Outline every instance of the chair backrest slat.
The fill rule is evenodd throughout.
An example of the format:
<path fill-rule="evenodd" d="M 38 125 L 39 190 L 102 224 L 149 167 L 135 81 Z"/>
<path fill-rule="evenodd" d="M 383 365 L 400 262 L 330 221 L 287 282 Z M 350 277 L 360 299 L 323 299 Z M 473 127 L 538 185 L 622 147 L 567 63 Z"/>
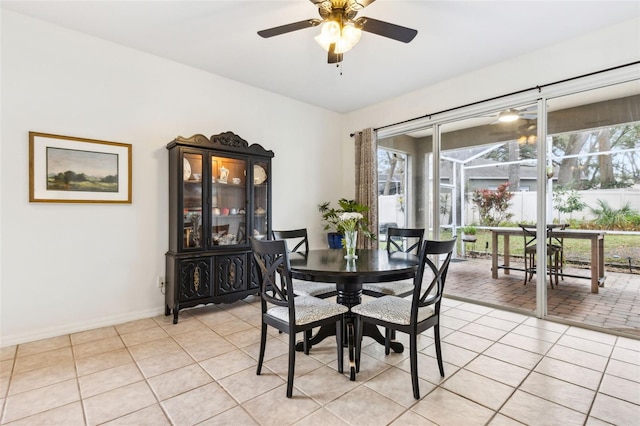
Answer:
<path fill-rule="evenodd" d="M 263 312 L 266 312 L 266 302 L 281 306 L 288 306 L 290 312 L 293 312 L 294 304 L 294 296 L 291 279 L 290 265 L 285 242 L 281 240 L 262 241 L 250 238 L 251 247 L 253 251 L 254 259 L 257 266 L 257 274 L 260 284 L 260 290 Z M 276 277 L 280 278 L 278 281 Z"/>
<path fill-rule="evenodd" d="M 417 255 L 421 247 L 425 230 L 422 228 L 418 229 L 412 228 L 398 228 L 390 227 L 387 231 L 387 249 L 388 255 L 398 251 L 408 253 L 412 253 Z"/>
<path fill-rule="evenodd" d="M 436 311 L 439 312 L 441 299 L 443 294 L 448 270 L 454 249 L 457 237 L 450 240 L 440 241 L 425 240 L 421 246 L 419 253 L 419 264 L 414 281 L 414 291 L 412 305 L 412 322 L 416 322 L 419 308 L 435 304 Z M 428 286 L 424 287 L 423 281 L 427 266 L 433 277 Z M 445 254 L 445 258 L 440 264 L 440 257 Z M 435 262 L 430 259 L 429 256 L 436 256 Z"/>
<path fill-rule="evenodd" d="M 531 246 L 535 246 L 537 234 L 536 233 L 536 225 L 517 224 L 523 230 L 524 244 L 525 249 Z"/>
<path fill-rule="evenodd" d="M 272 235 L 274 240 L 285 240 L 287 243 L 287 247 L 291 253 L 300 253 L 305 255 L 308 254 L 309 249 L 308 236 L 306 228 L 301 228 L 303 229 L 289 230 L 272 231 Z M 290 248 L 291 245 L 294 248 Z"/>
<path fill-rule="evenodd" d="M 560 231 L 564 230 L 569 227 L 569 224 L 561 224 L 553 228 L 549 229 L 549 240 L 551 244 L 554 244 L 559 246 L 563 249 L 564 237 L 560 237 L 556 235 L 553 234 L 556 229 Z"/>

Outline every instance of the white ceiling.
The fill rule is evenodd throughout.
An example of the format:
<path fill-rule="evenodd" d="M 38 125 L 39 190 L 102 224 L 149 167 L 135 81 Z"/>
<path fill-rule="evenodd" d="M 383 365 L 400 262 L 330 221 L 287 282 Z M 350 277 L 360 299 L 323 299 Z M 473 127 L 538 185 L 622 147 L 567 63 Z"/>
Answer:
<path fill-rule="evenodd" d="M 266 39 L 259 37 L 256 31 L 310 18 L 318 18 L 317 8 L 308 0 L 158 1 L 86 1 L 3 1 L 2 8 L 27 15 L 217 74 L 231 79 L 341 113 L 345 113 L 514 57 L 639 16 L 640 0 L 565 1 L 517 0 L 489 1 L 420 1 L 378 0 L 357 14 L 417 29 L 419 34 L 411 43 L 406 44 L 365 32 L 360 42 L 352 51 L 346 53 L 341 68 L 326 63 L 326 54 L 313 40 L 319 28 L 310 28 Z"/>

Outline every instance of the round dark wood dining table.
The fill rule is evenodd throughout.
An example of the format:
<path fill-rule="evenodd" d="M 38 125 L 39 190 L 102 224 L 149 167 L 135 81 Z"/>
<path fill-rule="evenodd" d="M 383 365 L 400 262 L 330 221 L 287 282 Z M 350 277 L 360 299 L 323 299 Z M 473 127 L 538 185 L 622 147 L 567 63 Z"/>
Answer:
<path fill-rule="evenodd" d="M 310 250 L 306 255 L 298 253 L 291 253 L 289 257 L 291 273 L 293 278 L 307 281 L 324 282 L 332 282 L 336 284 L 337 296 L 337 302 L 350 308 L 361 303 L 363 283 L 390 282 L 413 278 L 417 269 L 418 259 L 415 255 L 399 252 L 390 255 L 384 250 L 359 249 L 356 254 L 359 258 L 348 260 L 344 258 L 345 251 L 341 249 L 322 249 L 318 250 Z M 349 357 L 351 368 L 351 379 L 355 381 L 354 354 L 354 342 L 355 334 L 353 317 L 349 312 L 345 317 L 347 345 L 349 349 Z M 335 335 L 335 326 L 320 327 L 322 328 L 310 339 L 310 347 L 318 343 L 327 337 Z M 379 343 L 384 345 L 384 337 L 375 325 L 366 324 L 362 334 L 373 338 Z M 402 352 L 404 348 L 400 342 L 391 342 L 391 349 L 398 353 Z M 297 350 L 302 351 L 302 342 L 296 345 Z"/>

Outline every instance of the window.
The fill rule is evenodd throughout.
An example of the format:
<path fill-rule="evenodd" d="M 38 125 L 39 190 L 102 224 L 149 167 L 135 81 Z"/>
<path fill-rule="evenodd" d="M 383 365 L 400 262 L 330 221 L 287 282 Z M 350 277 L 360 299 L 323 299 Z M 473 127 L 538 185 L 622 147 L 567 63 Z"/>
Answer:
<path fill-rule="evenodd" d="M 378 168 L 378 210 L 379 230 L 381 245 L 385 242 L 388 227 L 403 227 L 407 226 L 406 192 L 407 186 L 407 172 L 408 154 L 386 148 L 379 147 L 377 152 Z"/>

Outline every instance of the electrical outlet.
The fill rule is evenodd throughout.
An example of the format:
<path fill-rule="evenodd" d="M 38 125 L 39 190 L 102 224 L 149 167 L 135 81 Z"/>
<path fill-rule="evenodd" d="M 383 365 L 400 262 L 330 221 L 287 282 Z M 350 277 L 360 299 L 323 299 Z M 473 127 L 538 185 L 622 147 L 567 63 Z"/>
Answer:
<path fill-rule="evenodd" d="M 162 289 L 164 287 L 165 283 L 165 277 L 159 275 L 157 278 L 157 287 Z"/>

